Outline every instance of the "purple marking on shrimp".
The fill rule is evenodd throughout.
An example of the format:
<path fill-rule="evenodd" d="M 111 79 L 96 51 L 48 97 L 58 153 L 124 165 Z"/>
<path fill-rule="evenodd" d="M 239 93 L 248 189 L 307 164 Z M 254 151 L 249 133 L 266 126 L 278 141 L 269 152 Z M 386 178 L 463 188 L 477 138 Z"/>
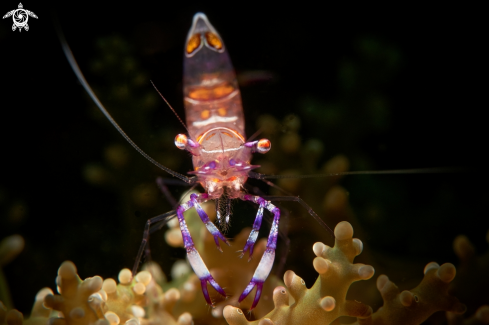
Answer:
<path fill-rule="evenodd" d="M 202 202 L 203 200 L 207 200 L 209 196 L 208 193 L 203 193 L 199 194 L 197 200 L 199 201 L 197 202 Z"/>
<path fill-rule="evenodd" d="M 184 243 L 184 247 L 188 249 L 190 247 L 194 247 L 194 243 L 189 232 L 186 222 L 183 216 L 183 212 L 189 209 L 188 205 L 186 206 L 180 205 L 177 209 L 177 216 L 179 223 Z"/>
<path fill-rule="evenodd" d="M 209 276 L 201 279 L 201 285 L 204 296 L 206 301 L 209 305 L 213 306 L 212 299 L 211 301 L 210 296 L 207 287 L 207 282 L 217 291 L 223 296 L 226 297 L 226 293 L 224 291 L 210 275 Z"/>
<path fill-rule="evenodd" d="M 193 148 L 199 148 L 200 146 L 200 144 L 199 143 L 194 141 L 190 138 L 188 138 L 187 142 L 190 147 Z"/>
<path fill-rule="evenodd" d="M 244 143 L 244 146 L 248 148 L 252 148 L 259 142 L 257 141 L 251 141 L 253 142 L 248 142 Z"/>
<path fill-rule="evenodd" d="M 208 279 L 209 282 L 214 289 L 219 292 L 222 296 L 226 297 L 226 293 L 225 292 L 217 283 L 212 277 L 211 275 Z"/>
<path fill-rule="evenodd" d="M 214 161 L 212 161 L 208 163 L 206 169 L 215 169 L 216 167 L 216 162 Z"/>
<path fill-rule="evenodd" d="M 212 299 L 211 301 L 210 296 L 207 287 L 207 281 L 204 277 L 204 279 L 200 279 L 201 281 L 201 286 L 204 297 L 206 301 L 209 305 L 213 306 Z"/>
<path fill-rule="evenodd" d="M 254 278 L 253 277 L 251 281 L 242 293 L 239 298 L 239 302 L 243 301 L 249 294 L 253 289 L 255 287 L 256 283 Z"/>
<path fill-rule="evenodd" d="M 207 303 L 213 306 L 213 304 L 210 298 L 207 288 L 207 283 L 211 284 L 211 286 L 223 296 L 226 297 L 225 291 L 221 288 L 213 278 L 195 247 L 194 243 L 189 232 L 183 213 L 194 206 L 199 212 L 199 208 L 204 213 L 204 217 L 210 222 L 207 215 L 203 211 L 198 202 L 198 197 L 195 193 L 191 195 L 191 200 L 181 205 L 177 209 L 177 215 L 181 230 L 185 248 L 186 248 L 188 260 L 192 268 L 201 281 L 202 290 Z M 207 200 L 207 194 L 201 197 Z M 205 222 L 202 218 L 203 216 L 200 218 Z"/>
<path fill-rule="evenodd" d="M 222 248 L 220 247 L 219 240 L 220 239 L 229 246 L 230 244 L 228 241 L 217 228 L 210 219 L 199 203 L 199 197 L 195 194 L 191 194 L 190 199 L 198 214 L 202 221 L 205 225 L 209 232 L 213 235 L 217 247 L 222 253 Z M 207 199 L 208 195 L 206 193 L 205 195 L 201 195 L 201 199 Z"/>
<path fill-rule="evenodd" d="M 264 282 L 268 276 L 272 268 L 275 256 L 275 249 L 267 249 L 262 257 L 258 266 L 250 282 L 246 288 L 240 296 L 238 301 L 241 302 L 246 298 L 255 286 L 257 288 L 253 302 L 250 311 L 255 308 L 261 297 L 262 287 Z"/>
<path fill-rule="evenodd" d="M 267 248 L 271 248 L 275 250 L 276 248 L 277 239 L 278 235 L 278 227 L 280 219 L 280 210 L 277 208 L 273 206 L 274 207 L 269 210 L 274 214 L 274 218 L 270 232 L 267 243 Z"/>
<path fill-rule="evenodd" d="M 252 231 L 251 231 L 241 255 L 240 256 L 241 259 L 248 250 L 249 250 L 249 257 L 248 261 L 250 261 L 252 257 L 253 253 L 254 245 L 256 242 L 259 231 L 261 226 L 263 215 L 263 210 L 267 203 L 267 201 L 262 198 L 256 198 L 255 202 L 259 204 L 259 208 L 253 225 Z"/>
<path fill-rule="evenodd" d="M 257 196 L 243 195 L 242 199 L 251 201 L 260 204 L 260 208 L 263 205 L 268 210 L 274 214 L 274 217 L 268 238 L 266 249 L 250 282 L 237 301 L 242 302 L 255 286 L 257 287 L 254 300 L 250 310 L 255 308 L 260 298 L 263 284 L 267 278 L 272 268 L 275 256 L 275 252 L 278 234 L 278 227 L 280 219 L 280 210 L 268 201 L 265 200 Z"/>
<path fill-rule="evenodd" d="M 235 166 L 236 162 L 235 159 L 231 158 L 229 161 L 229 165 L 231 166 Z"/>

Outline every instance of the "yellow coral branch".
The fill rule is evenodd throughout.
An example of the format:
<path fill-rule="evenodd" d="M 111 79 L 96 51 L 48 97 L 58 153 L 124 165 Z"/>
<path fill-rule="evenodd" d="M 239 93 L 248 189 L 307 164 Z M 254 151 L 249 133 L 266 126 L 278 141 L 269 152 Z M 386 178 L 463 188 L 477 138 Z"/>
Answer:
<path fill-rule="evenodd" d="M 362 264 L 352 264 L 354 257 L 360 254 L 363 246 L 360 240 L 353 238 L 353 227 L 347 222 L 339 222 L 334 231 L 336 239 L 334 248 L 317 242 L 313 248 L 316 257 L 313 264 L 319 276 L 312 288 L 307 289 L 303 280 L 292 271 L 287 271 L 284 276 L 284 281 L 288 289 L 288 293 L 284 287 L 277 287 L 273 293 L 275 308 L 264 317 L 265 324 L 329 324 L 341 316 L 350 316 L 364 318 L 371 316 L 372 309 L 368 306 L 356 301 L 346 300 L 346 296 L 348 289 L 353 282 L 361 280 L 366 280 L 372 277 L 375 270 L 370 266 Z M 248 322 L 240 308 L 227 306 L 224 311 L 224 316 L 230 325 L 258 324 L 260 321 Z M 288 294 L 296 300 L 293 304 L 289 305 Z"/>

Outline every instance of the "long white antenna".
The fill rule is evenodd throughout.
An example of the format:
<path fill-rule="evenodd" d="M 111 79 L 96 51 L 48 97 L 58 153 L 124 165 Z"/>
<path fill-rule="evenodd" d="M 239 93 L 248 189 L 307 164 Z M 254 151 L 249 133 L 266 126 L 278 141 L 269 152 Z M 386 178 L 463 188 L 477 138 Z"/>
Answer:
<path fill-rule="evenodd" d="M 65 38 L 59 26 L 57 26 L 57 33 L 61 43 L 64 52 L 70 65 L 77 77 L 80 82 L 94 102 L 97 106 L 110 122 L 125 139 L 126 141 L 144 157 L 159 168 L 165 171 L 171 175 L 178 178 L 187 183 L 192 184 L 193 180 L 186 176 L 176 172 L 164 166 L 155 160 L 147 154 L 138 146 L 134 143 L 131 139 L 122 129 L 112 117 L 99 100 L 87 82 L 79 67 Z"/>

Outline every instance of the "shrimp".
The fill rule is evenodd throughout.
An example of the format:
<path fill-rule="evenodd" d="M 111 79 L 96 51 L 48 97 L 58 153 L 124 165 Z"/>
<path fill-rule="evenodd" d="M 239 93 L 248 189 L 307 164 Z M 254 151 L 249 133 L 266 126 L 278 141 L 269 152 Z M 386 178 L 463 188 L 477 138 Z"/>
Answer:
<path fill-rule="evenodd" d="M 249 173 L 260 166 L 250 164 L 252 153 L 266 154 L 271 148 L 271 142 L 267 139 L 245 142 L 244 119 L 240 93 L 235 73 L 225 46 L 221 37 L 203 13 L 196 13 L 188 35 L 184 52 L 184 98 L 188 135 L 178 134 L 175 138 L 175 146 L 192 154 L 194 170 L 188 173 L 196 177 L 189 178 L 162 165 L 147 154 L 135 144 L 116 122 L 98 99 L 86 81 L 75 60 L 64 38 L 60 36 L 65 53 L 76 75 L 92 99 L 107 118 L 120 133 L 141 155 L 161 169 L 189 184 L 199 183 L 204 189 L 206 193 L 190 195 L 190 200 L 179 205 L 176 210 L 148 220 L 135 264 L 136 269 L 147 244 L 152 224 L 176 215 L 178 219 L 189 263 L 200 280 L 205 300 L 209 305 L 214 306 L 207 289 L 207 282 L 220 294 L 226 298 L 226 293 L 212 276 L 196 248 L 185 221 L 184 212 L 194 207 L 200 218 L 214 238 L 217 248 L 222 252 L 219 240 L 229 245 L 228 241 L 225 237 L 209 218 L 201 205 L 209 200 L 234 199 L 249 201 L 259 206 L 253 226 L 240 257 L 248 253 L 251 260 L 265 210 L 267 210 L 274 216 L 265 251 L 249 283 L 240 296 L 238 302 L 243 301 L 256 286 L 256 293 L 250 310 L 254 309 L 260 300 L 263 285 L 274 264 L 281 210 L 267 200 L 259 196 L 247 194 L 242 188 L 250 174 L 257 179 L 259 174 Z M 331 229 L 298 197 L 285 198 L 299 202 L 332 233 Z M 230 209 L 226 209 L 226 215 L 221 217 L 221 212 L 217 211 L 218 218 L 227 224 L 230 219 Z"/>

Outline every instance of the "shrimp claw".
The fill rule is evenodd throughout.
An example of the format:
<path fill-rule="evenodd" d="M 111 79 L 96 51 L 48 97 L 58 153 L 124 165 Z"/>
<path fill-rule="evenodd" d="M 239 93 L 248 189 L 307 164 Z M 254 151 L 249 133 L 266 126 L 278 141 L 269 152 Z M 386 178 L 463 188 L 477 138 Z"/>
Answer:
<path fill-rule="evenodd" d="M 207 284 L 208 283 L 220 294 L 226 298 L 226 293 L 213 278 L 200 255 L 196 249 L 184 218 L 183 213 L 197 204 L 200 208 L 196 207 L 197 211 L 200 209 L 208 220 L 207 216 L 198 203 L 198 195 L 192 194 L 189 201 L 179 206 L 176 211 L 184 243 L 184 246 L 187 252 L 187 256 L 190 264 L 195 273 L 200 278 L 203 294 L 208 304 L 214 307 L 214 305 L 208 293 Z M 199 214 L 204 223 L 206 222 L 200 212 Z"/>
<path fill-rule="evenodd" d="M 250 311 L 255 308 L 259 301 L 260 300 L 263 284 L 267 278 L 272 268 L 275 257 L 275 253 L 278 234 L 278 229 L 280 218 L 280 210 L 268 201 L 265 200 L 257 196 L 245 195 L 241 199 L 254 202 L 260 205 L 254 225 L 254 230 L 256 224 L 261 224 L 261 218 L 263 214 L 263 208 L 265 208 L 274 214 L 274 217 L 268 238 L 266 249 L 250 282 L 240 296 L 238 301 L 241 302 L 246 298 L 256 285 L 256 293 Z M 249 247 L 251 256 L 253 247 L 256 238 L 253 240 L 251 233 L 244 250 L 245 252 Z"/>
<path fill-rule="evenodd" d="M 208 230 L 213 236 L 218 250 L 222 252 L 222 248 L 220 247 L 219 240 L 220 239 L 230 247 L 230 243 L 221 233 L 210 219 L 199 203 L 199 200 L 206 200 L 208 196 L 205 194 L 196 195 L 198 194 L 191 194 L 190 199 L 198 214 L 202 221 L 205 225 Z"/>

